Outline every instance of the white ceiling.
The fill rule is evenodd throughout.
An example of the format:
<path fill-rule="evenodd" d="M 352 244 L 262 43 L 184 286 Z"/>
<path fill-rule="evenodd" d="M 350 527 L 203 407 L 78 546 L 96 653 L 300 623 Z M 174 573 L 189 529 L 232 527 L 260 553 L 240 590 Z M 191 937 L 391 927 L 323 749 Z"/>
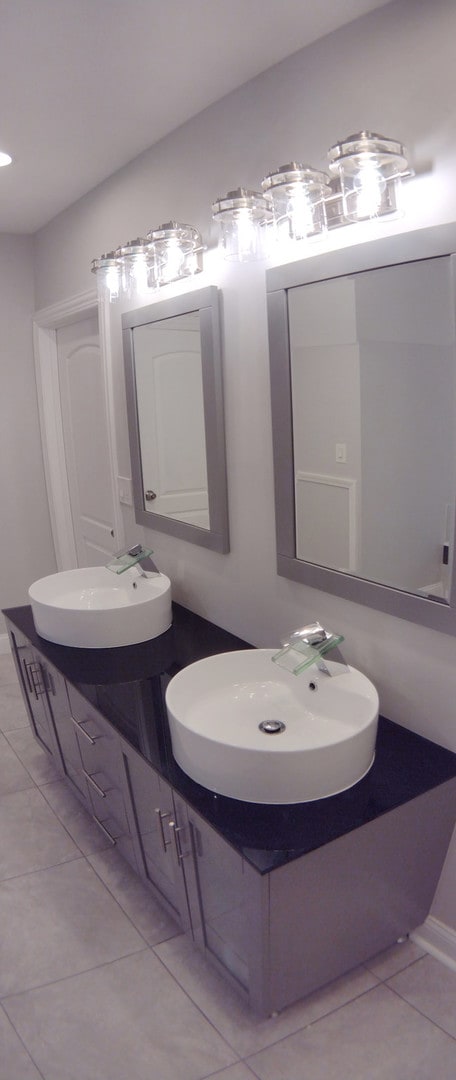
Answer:
<path fill-rule="evenodd" d="M 12 154 L 13 165 L 0 170 L 0 232 L 32 232 L 176 127 L 221 97 L 302 47 L 363 14 L 384 5 L 389 0 L 0 0 L 0 149 Z"/>

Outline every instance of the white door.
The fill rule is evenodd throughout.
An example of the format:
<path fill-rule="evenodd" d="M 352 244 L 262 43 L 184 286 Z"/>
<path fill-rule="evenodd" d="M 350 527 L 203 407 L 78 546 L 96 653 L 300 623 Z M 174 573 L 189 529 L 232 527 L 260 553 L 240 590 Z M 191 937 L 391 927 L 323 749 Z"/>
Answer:
<path fill-rule="evenodd" d="M 136 379 L 143 482 L 145 491 L 144 509 L 209 529 L 208 490 L 200 333 L 198 312 L 195 317 L 190 315 L 136 327 L 134 333 L 135 375 Z"/>
<path fill-rule="evenodd" d="M 66 469 L 78 566 L 104 564 L 111 553 L 117 549 L 114 525 L 115 518 L 109 446 L 107 410 L 102 359 L 99 340 L 97 315 L 57 329 L 57 355 Z"/>

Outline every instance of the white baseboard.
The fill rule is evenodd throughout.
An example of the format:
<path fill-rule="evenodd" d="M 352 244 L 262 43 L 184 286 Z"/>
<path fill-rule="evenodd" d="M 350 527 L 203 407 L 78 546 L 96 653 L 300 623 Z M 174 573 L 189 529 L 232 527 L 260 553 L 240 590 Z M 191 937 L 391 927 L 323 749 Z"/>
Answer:
<path fill-rule="evenodd" d="M 449 927 L 430 915 L 423 925 L 413 932 L 410 936 L 413 941 L 444 964 L 456 972 L 456 930 Z"/>
<path fill-rule="evenodd" d="M 0 655 L 10 653 L 10 646 L 8 634 L 0 634 Z"/>

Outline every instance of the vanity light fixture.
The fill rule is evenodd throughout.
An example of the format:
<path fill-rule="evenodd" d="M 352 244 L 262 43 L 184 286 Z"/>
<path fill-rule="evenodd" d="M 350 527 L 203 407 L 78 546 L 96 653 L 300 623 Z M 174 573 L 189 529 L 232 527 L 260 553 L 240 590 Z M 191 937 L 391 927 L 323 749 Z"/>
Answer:
<path fill-rule="evenodd" d="M 203 270 L 203 246 L 201 234 L 193 226 L 170 221 L 151 230 L 147 234 L 148 270 L 149 274 L 148 283 L 150 288 L 157 287 L 179 279 L 194 275 Z"/>
<path fill-rule="evenodd" d="M 261 258 L 265 255 L 265 244 L 266 226 L 272 222 L 272 203 L 263 193 L 245 188 L 239 187 L 216 201 L 212 206 L 213 218 L 219 223 L 221 247 L 227 260 L 243 262 Z"/>
<path fill-rule="evenodd" d="M 277 239 L 300 240 L 323 233 L 326 227 L 325 199 L 330 193 L 330 176 L 305 165 L 292 162 L 281 166 L 276 172 L 269 173 L 262 181 L 262 190 L 270 196 L 272 202 Z"/>
<path fill-rule="evenodd" d="M 0 167 L 3 167 L 8 165 L 12 163 L 12 157 L 7 153 L 3 151 L 0 151 Z"/>
<path fill-rule="evenodd" d="M 401 143 L 374 133 L 362 131 L 332 146 L 328 152 L 329 170 L 332 176 L 339 181 L 343 205 L 343 215 L 346 223 L 366 220 L 392 213 L 398 209 L 398 193 L 402 178 L 412 175 L 407 158 L 407 152 Z"/>
<path fill-rule="evenodd" d="M 201 272 L 203 268 L 203 245 L 201 236 L 198 230 L 188 225 L 171 221 L 148 232 L 147 239 L 139 237 L 92 261 L 92 272 L 96 274 L 100 296 L 114 302 L 123 297 L 131 300 L 165 284 Z"/>
<path fill-rule="evenodd" d="M 120 266 L 121 284 L 121 289 L 126 298 L 133 300 L 135 296 L 143 294 L 148 288 L 148 248 L 147 241 L 142 238 L 137 238 L 116 249 L 115 254 Z"/>
<path fill-rule="evenodd" d="M 120 261 L 116 251 L 111 251 L 93 260 L 92 261 L 91 270 L 97 277 L 97 285 L 100 298 L 109 300 L 112 303 L 118 301 L 120 297 L 121 285 L 121 270 Z"/>

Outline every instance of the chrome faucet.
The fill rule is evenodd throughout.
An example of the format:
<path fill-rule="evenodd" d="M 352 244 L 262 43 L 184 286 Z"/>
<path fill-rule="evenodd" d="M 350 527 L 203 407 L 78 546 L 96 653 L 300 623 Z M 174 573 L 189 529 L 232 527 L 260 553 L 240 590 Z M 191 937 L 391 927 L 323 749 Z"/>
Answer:
<path fill-rule="evenodd" d="M 312 665 L 316 665 L 319 671 L 329 676 L 333 673 L 322 657 L 330 650 L 336 649 L 344 639 L 343 635 L 337 634 L 327 630 L 318 622 L 314 622 L 292 632 L 281 642 L 282 648 L 272 656 L 272 660 L 296 675 Z M 339 662 L 347 669 L 346 663 L 337 649 Z"/>
<path fill-rule="evenodd" d="M 107 568 L 116 574 L 120 574 L 131 568 L 136 568 L 138 575 L 146 578 L 151 575 L 159 575 L 160 571 L 154 562 L 150 557 L 152 553 L 150 549 L 144 549 L 141 543 L 137 544 L 115 554 L 107 565 Z"/>
<path fill-rule="evenodd" d="M 128 550 L 127 554 L 136 560 L 134 564 L 139 575 L 142 576 L 147 577 L 150 573 L 159 575 L 160 571 L 152 559 L 150 552 L 142 548 L 140 543 Z"/>

